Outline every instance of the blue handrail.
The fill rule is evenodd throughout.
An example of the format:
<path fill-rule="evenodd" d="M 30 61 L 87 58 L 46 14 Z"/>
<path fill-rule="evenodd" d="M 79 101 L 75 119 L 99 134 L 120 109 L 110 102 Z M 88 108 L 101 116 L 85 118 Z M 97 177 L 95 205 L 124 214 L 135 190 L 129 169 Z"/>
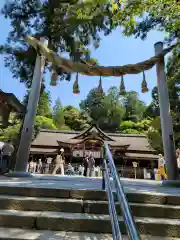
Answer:
<path fill-rule="evenodd" d="M 114 183 L 115 183 L 115 188 L 118 200 L 120 205 L 123 218 L 124 221 L 126 226 L 128 235 L 130 240 L 140 240 L 140 236 L 137 229 L 133 216 L 126 197 L 124 191 L 119 177 L 116 169 L 112 155 L 109 149 L 109 147 L 107 143 L 105 141 L 104 148 L 104 156 L 106 160 L 104 161 L 105 166 L 104 167 L 105 172 L 103 175 L 103 181 L 102 185 L 103 189 L 107 183 L 105 182 L 109 181 L 106 179 L 110 179 L 107 176 L 107 163 L 106 161 L 108 161 L 108 163 L 109 169 L 112 175 Z M 112 199 L 109 199 L 109 195 L 107 193 L 108 197 L 108 200 L 109 204 L 112 204 Z M 110 191 L 108 190 L 107 190 L 107 186 L 105 191 Z M 110 190 L 112 193 L 112 188 Z M 119 238 L 115 238 L 113 239 L 117 239 Z"/>
<path fill-rule="evenodd" d="M 118 218 L 115 205 L 114 197 L 112 189 L 111 184 L 109 173 L 109 170 L 107 166 L 106 159 L 104 159 L 105 173 L 104 172 L 105 178 L 105 184 L 108 198 L 108 202 L 109 212 L 111 217 L 111 221 L 112 229 L 113 240 L 122 240 L 122 236 L 120 231 Z"/>

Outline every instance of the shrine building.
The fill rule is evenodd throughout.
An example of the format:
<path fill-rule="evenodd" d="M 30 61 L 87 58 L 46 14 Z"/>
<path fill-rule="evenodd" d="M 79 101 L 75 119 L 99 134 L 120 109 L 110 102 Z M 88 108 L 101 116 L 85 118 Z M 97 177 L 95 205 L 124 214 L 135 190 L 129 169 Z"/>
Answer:
<path fill-rule="evenodd" d="M 133 166 L 133 162 L 136 162 L 137 167 L 136 172 L 138 178 L 143 178 L 143 169 L 151 169 L 158 168 L 158 156 L 155 150 L 150 146 L 146 135 L 130 134 L 108 133 L 103 132 L 102 130 L 95 125 L 91 125 L 89 128 L 82 132 L 70 131 L 46 130 L 41 130 L 34 141 L 32 143 L 30 151 L 33 158 L 40 158 L 42 159 L 50 156 L 54 158 L 57 154 L 60 148 L 64 148 L 64 152 L 65 156 L 67 162 L 71 162 L 73 166 L 73 164 L 81 164 L 84 156 L 90 152 L 91 152 L 95 159 L 96 165 L 101 165 L 103 160 L 103 145 L 104 141 L 108 142 L 116 166 L 121 175 L 125 177 L 133 177 L 134 171 Z"/>
<path fill-rule="evenodd" d="M 0 126 L 1 128 L 5 128 L 12 123 L 9 122 L 9 117 L 11 112 L 18 113 L 18 114 L 22 114 L 24 111 L 24 105 L 18 100 L 14 94 L 10 93 L 7 93 L 3 92 L 0 88 Z"/>

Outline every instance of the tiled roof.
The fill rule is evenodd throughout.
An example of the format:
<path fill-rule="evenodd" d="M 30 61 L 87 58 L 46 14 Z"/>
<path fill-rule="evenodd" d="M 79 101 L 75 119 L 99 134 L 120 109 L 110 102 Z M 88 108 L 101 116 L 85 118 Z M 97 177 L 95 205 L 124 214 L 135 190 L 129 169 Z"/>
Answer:
<path fill-rule="evenodd" d="M 31 153 L 36 154 L 43 154 L 41 153 L 46 154 L 57 154 L 58 150 L 59 149 L 49 148 L 33 148 L 33 146 L 30 150 Z"/>
<path fill-rule="evenodd" d="M 144 135 L 126 134 L 122 134 L 106 133 L 107 135 L 111 137 L 114 141 L 109 142 L 110 145 L 115 146 L 119 146 L 130 145 L 128 149 L 130 151 L 137 151 L 150 152 L 154 151 L 149 145 L 147 137 Z M 57 130 L 41 130 L 34 141 L 32 143 L 32 147 L 39 147 L 44 146 L 55 147 L 59 146 L 57 141 L 61 142 L 72 143 L 72 138 L 73 138 L 81 132 L 55 131 Z"/>
<path fill-rule="evenodd" d="M 34 141 L 32 142 L 32 146 L 55 146 L 53 147 L 59 146 L 57 141 L 63 142 L 67 142 L 69 138 L 70 139 L 77 135 L 77 133 L 69 132 L 54 131 L 46 130 L 41 130 Z"/>
<path fill-rule="evenodd" d="M 130 145 L 128 149 L 128 150 L 132 150 L 149 151 L 154 151 L 151 147 L 146 136 L 144 135 L 137 135 L 119 134 L 115 136 L 111 135 L 110 135 L 115 141 L 116 142 L 111 142 L 111 145 L 124 145 L 128 144 Z"/>
<path fill-rule="evenodd" d="M 127 158 L 128 157 L 138 159 L 146 159 L 144 160 L 148 159 L 151 159 L 158 160 L 158 155 L 152 154 L 148 153 L 150 154 L 142 153 L 127 153 L 125 154 Z"/>

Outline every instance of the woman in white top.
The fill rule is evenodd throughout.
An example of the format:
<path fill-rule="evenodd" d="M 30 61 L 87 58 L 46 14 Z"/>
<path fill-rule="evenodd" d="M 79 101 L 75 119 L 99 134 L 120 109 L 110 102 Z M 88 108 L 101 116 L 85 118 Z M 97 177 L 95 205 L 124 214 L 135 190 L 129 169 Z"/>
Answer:
<path fill-rule="evenodd" d="M 61 175 L 64 175 L 64 162 L 65 164 L 64 157 L 64 150 L 65 149 L 61 148 L 55 160 L 55 166 L 52 174 L 55 175 L 58 169 L 59 170 L 60 168 L 61 172 Z"/>

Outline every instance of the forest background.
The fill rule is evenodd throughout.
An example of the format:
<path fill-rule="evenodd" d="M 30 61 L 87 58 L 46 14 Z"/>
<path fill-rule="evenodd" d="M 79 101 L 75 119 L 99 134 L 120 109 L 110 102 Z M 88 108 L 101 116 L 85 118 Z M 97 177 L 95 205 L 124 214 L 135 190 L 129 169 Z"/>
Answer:
<path fill-rule="evenodd" d="M 176 148 L 178 148 L 180 143 L 180 59 L 180 50 L 179 46 L 180 32 L 179 28 L 180 20 L 180 5 L 179 1 L 173 0 L 169 1 L 165 0 L 160 1 L 156 0 L 113 1 L 99 0 L 84 1 L 80 3 L 68 0 L 61 1 L 53 0 L 44 1 L 34 0 L 17 0 L 12 2 L 8 1 L 1 10 L 3 16 L 9 20 L 11 25 L 11 29 L 5 43 L 0 48 L 1 53 L 5 55 L 5 66 L 12 72 L 13 76 L 25 85 L 27 89 L 27 93 L 24 97 L 23 104 L 27 106 L 36 56 L 36 52 L 23 40 L 25 36 L 30 35 L 37 37 L 47 36 L 49 40 L 49 47 L 53 50 L 59 53 L 65 53 L 71 60 L 83 62 L 87 64 L 98 64 L 98 59 L 91 58 L 91 52 L 92 46 L 97 49 L 101 43 L 100 34 L 104 34 L 104 38 L 120 26 L 122 32 L 122 36 L 133 36 L 144 39 L 153 28 L 165 33 L 164 43 L 168 44 L 177 43 L 177 45 L 168 59 L 166 67 L 166 71 L 175 137 Z M 85 99 L 79 103 L 79 108 L 70 105 L 65 107 L 61 102 L 60 98 L 57 98 L 53 107 L 51 107 L 51 94 L 46 90 L 46 86 L 43 79 L 35 124 L 34 138 L 41 128 L 68 131 L 81 131 L 88 127 L 92 122 L 97 124 L 103 131 L 127 134 L 146 134 L 152 147 L 162 153 L 162 145 L 160 121 L 159 113 L 160 115 L 158 96 L 158 90 L 156 86 L 152 89 L 152 101 L 148 106 L 140 99 L 138 93 L 134 91 L 124 91 L 123 95 L 120 87 L 111 87 L 106 93 L 98 91 L 98 88 L 91 89 Z M 4 141 L 11 139 L 15 145 L 18 143 L 24 116 L 19 116 L 12 114 L 10 120 L 12 125 L 0 131 L 0 139 Z M 71 81 L 71 75 L 60 68 L 58 73 L 60 81 Z M 45 72 L 51 71 L 52 65 L 46 64 Z"/>

